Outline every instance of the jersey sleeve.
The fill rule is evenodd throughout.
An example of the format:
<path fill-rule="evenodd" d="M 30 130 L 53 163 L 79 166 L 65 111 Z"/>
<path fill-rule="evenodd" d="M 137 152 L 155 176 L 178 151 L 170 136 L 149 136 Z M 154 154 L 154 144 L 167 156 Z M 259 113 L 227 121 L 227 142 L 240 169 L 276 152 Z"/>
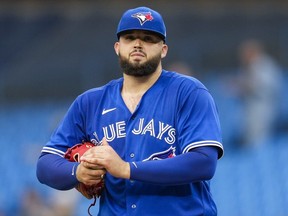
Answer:
<path fill-rule="evenodd" d="M 136 180 L 164 185 L 175 185 L 184 184 L 201 181 L 210 180 L 214 175 L 216 168 L 218 155 L 217 150 L 212 147 L 203 147 L 199 148 L 196 148 L 185 154 L 182 154 L 175 157 L 169 158 L 162 160 L 154 160 L 138 162 L 134 162 L 130 163 L 131 171 L 131 179 Z"/>
<path fill-rule="evenodd" d="M 215 146 L 218 150 L 218 158 L 222 157 L 224 151 L 223 149 L 221 131 L 217 108 L 211 95 L 206 88 L 197 88 L 196 89 L 186 92 L 184 99 L 179 112 L 178 117 L 179 143 L 181 143 L 182 153 L 185 153 L 197 147 L 210 146 Z"/>
<path fill-rule="evenodd" d="M 74 145 L 82 142 L 82 140 L 85 140 L 85 134 L 84 130 L 85 126 L 85 118 L 83 110 L 83 103 L 80 107 L 80 98 L 78 97 L 71 105 L 68 110 L 64 117 L 58 126 L 53 133 L 51 137 L 49 142 L 42 148 L 42 153 L 49 153 L 56 154 L 63 157 L 67 149 L 68 148 L 74 146 Z"/>

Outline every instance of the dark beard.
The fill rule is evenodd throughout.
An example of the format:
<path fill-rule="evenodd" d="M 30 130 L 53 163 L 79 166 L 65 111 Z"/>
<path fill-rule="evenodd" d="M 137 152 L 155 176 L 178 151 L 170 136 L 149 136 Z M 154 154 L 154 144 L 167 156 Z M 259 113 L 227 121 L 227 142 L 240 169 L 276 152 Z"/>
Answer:
<path fill-rule="evenodd" d="M 120 53 L 119 55 L 119 60 L 120 66 L 124 74 L 131 75 L 131 76 L 140 77 L 147 76 L 154 73 L 156 70 L 161 60 L 161 55 L 158 55 L 149 60 L 145 63 L 141 64 L 135 63 L 137 64 L 133 64 L 129 63 L 128 59 L 123 58 Z"/>

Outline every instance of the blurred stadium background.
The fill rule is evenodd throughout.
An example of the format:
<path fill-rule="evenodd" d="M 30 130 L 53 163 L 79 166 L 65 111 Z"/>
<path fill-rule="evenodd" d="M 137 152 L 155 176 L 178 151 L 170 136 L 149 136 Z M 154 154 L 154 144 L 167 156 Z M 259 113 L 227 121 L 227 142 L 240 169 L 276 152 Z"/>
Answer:
<path fill-rule="evenodd" d="M 2 153 L 0 159 L 0 216 L 18 215 L 23 216 L 44 216 L 51 215 L 68 216 L 85 215 L 90 202 L 74 192 L 58 192 L 38 183 L 35 174 L 35 165 L 41 149 L 75 97 L 87 89 L 101 85 L 112 79 L 120 77 L 117 58 L 112 47 L 116 39 L 115 31 L 120 17 L 127 8 L 145 5 L 160 11 L 167 23 L 169 53 L 164 62 L 164 68 L 170 68 L 173 62 L 183 64 L 209 88 L 218 106 L 222 125 L 225 155 L 219 162 L 217 171 L 211 185 L 220 216 L 288 216 L 288 210 L 288 123 L 288 29 L 288 2 L 279 0 L 270 1 L 266 0 L 232 1 L 224 0 L 172 1 L 118 1 L 114 0 L 96 1 L 18 1 L 0 1 L 0 142 Z M 240 43 L 249 38 L 261 40 L 269 53 L 277 60 L 283 71 L 284 88 L 282 94 L 278 120 L 275 125 L 271 139 L 254 147 L 238 145 L 240 130 L 243 123 L 243 101 L 235 95 L 231 94 L 229 80 L 239 69 L 238 47 Z"/>

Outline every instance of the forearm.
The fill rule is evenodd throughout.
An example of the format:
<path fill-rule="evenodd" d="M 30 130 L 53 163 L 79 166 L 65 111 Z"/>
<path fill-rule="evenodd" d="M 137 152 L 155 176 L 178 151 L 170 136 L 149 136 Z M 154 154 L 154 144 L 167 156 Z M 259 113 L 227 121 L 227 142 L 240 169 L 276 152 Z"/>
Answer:
<path fill-rule="evenodd" d="M 217 161 L 218 153 L 216 148 L 212 147 L 202 147 L 194 150 L 185 154 L 177 156 L 176 157 L 162 160 L 149 161 L 141 162 L 130 163 L 131 171 L 131 175 L 130 179 L 137 180 L 150 183 L 163 184 L 182 184 L 200 181 L 207 180 L 211 179 L 215 173 Z"/>
<path fill-rule="evenodd" d="M 78 164 L 79 163 L 70 162 L 63 158 L 57 155 L 51 154 L 47 154 L 43 155 L 40 155 L 42 156 L 38 159 L 37 168 L 37 177 L 40 182 L 58 190 L 67 190 L 71 189 L 77 185 L 78 181 L 76 177 L 76 171 Z"/>

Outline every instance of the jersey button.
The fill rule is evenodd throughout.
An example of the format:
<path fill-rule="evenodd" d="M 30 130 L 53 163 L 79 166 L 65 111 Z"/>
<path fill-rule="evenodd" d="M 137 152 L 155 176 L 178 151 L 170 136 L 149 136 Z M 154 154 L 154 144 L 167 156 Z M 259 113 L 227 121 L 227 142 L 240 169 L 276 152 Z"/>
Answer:
<path fill-rule="evenodd" d="M 132 204 L 131 208 L 134 209 L 137 207 L 136 204 Z"/>
<path fill-rule="evenodd" d="M 133 154 L 132 152 L 130 155 L 131 158 L 134 158 L 135 156 L 134 152 Z"/>

